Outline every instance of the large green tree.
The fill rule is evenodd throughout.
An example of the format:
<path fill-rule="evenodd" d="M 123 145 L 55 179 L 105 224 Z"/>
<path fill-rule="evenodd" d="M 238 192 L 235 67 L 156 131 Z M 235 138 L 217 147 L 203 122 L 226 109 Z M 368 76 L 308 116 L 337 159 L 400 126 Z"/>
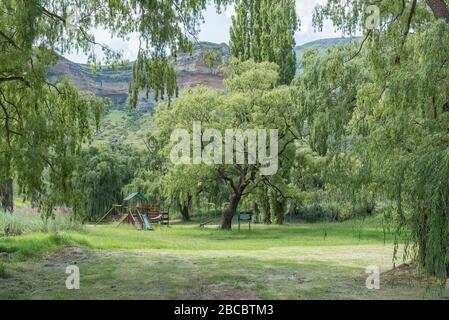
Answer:
<path fill-rule="evenodd" d="M 124 198 L 123 190 L 126 185 L 129 184 L 134 176 L 135 166 L 135 162 L 139 163 L 143 155 L 141 155 L 130 147 L 124 146 L 101 146 L 87 148 L 81 152 L 79 161 L 74 174 L 74 184 L 76 188 L 76 192 L 81 198 L 83 205 L 81 209 L 85 220 L 93 221 L 99 218 L 115 204 L 121 204 Z"/>
<path fill-rule="evenodd" d="M 232 25 L 230 33 L 230 42 L 231 54 L 235 57 L 243 61 L 251 59 L 257 62 L 267 61 L 276 63 L 280 68 L 279 72 L 281 84 L 290 84 L 294 77 L 296 72 L 296 55 L 294 50 L 295 44 L 295 40 L 294 35 L 299 25 L 296 13 L 296 2 L 293 0 L 282 0 L 278 1 L 266 0 L 237 0 L 235 6 L 236 10 L 236 14 L 232 19 Z"/>
<path fill-rule="evenodd" d="M 367 200 L 362 194 L 381 192 L 387 202 L 392 200 L 395 211 L 394 219 L 397 223 L 397 235 L 406 238 L 414 258 L 430 274 L 446 279 L 449 269 L 449 215 L 448 206 L 449 188 L 448 147 L 449 85 L 447 64 L 449 60 L 449 6 L 446 0 L 376 1 L 380 17 L 378 26 L 373 26 L 373 12 L 370 1 L 346 1 L 331 0 L 316 9 L 315 21 L 319 27 L 326 17 L 332 19 L 336 26 L 347 32 L 353 32 L 359 29 L 364 30 L 364 38 L 355 49 L 350 49 L 345 53 L 336 51 L 320 56 L 312 54 L 305 59 L 305 71 L 300 78 L 299 91 L 327 92 L 320 105 L 309 99 L 303 100 L 303 106 L 313 130 L 320 129 L 313 136 L 317 150 L 323 153 L 333 153 L 334 163 L 351 162 L 354 169 L 339 166 L 345 171 L 352 170 L 351 174 L 340 176 L 354 179 L 353 195 L 356 201 Z M 323 76 L 323 70 L 335 71 Z M 315 127 L 315 123 L 322 123 L 324 127 Z"/>
<path fill-rule="evenodd" d="M 77 207 L 72 203 L 70 179 L 82 144 L 91 138 L 93 125 L 97 124 L 104 103 L 87 94 L 80 93 L 65 80 L 50 84 L 47 79 L 48 70 L 58 61 L 58 55 L 73 51 L 79 51 L 89 54 L 91 63 L 96 66 L 102 63 L 113 64 L 120 61 L 120 54 L 101 44 L 90 32 L 96 28 L 104 28 L 114 36 L 126 39 L 133 31 L 139 34 L 140 44 L 138 58 L 134 66 L 134 77 L 131 86 L 131 107 L 136 105 L 138 91 L 155 91 L 158 98 L 172 98 L 177 92 L 175 72 L 168 59 L 180 50 L 189 50 L 191 41 L 197 32 L 198 23 L 209 0 L 195 0 L 150 1 L 142 0 L 121 1 L 109 0 L 1 0 L 0 5 L 0 117 L 1 121 L 0 150 L 0 195 L 5 206 L 12 208 L 12 179 L 18 180 L 22 193 L 30 195 L 40 193 L 39 198 L 49 214 L 53 205 L 62 204 Z M 96 51 L 99 47 L 105 54 L 104 61 L 98 61 Z M 214 0 L 219 8 L 229 0 Z"/>
<path fill-rule="evenodd" d="M 279 79 L 278 68 L 275 64 L 266 62 L 258 64 L 251 60 L 244 62 L 233 61 L 227 72 L 228 77 L 225 81 L 225 91 L 201 87 L 187 90 L 177 99 L 171 108 L 159 108 L 156 120 L 158 125 L 160 138 L 166 141 L 165 154 L 166 160 L 169 164 L 178 141 L 170 141 L 170 137 L 174 129 L 182 129 L 190 135 L 194 134 L 193 122 L 200 122 L 202 126 L 199 139 L 203 147 L 203 161 L 197 161 L 193 153 L 193 159 L 184 164 L 171 164 L 166 183 L 173 185 L 165 187 L 173 193 L 180 193 L 186 203 L 189 195 L 196 195 L 200 189 L 212 190 L 217 184 L 226 190 L 228 201 L 223 213 L 222 229 L 231 229 L 233 218 L 242 200 L 262 183 L 273 188 L 275 176 L 265 175 L 263 169 L 267 167 L 266 157 L 280 158 L 294 152 L 294 143 L 297 136 L 294 132 L 296 127 L 296 113 L 290 88 L 276 85 Z M 277 128 L 279 140 L 275 154 L 271 153 L 275 145 L 266 144 L 264 149 L 259 136 L 259 146 L 265 154 L 261 158 L 259 153 L 257 161 L 248 156 L 248 129 L 268 131 Z M 237 135 L 236 130 L 240 130 L 242 140 L 226 138 L 226 130 L 230 130 Z M 233 159 L 225 159 L 226 146 L 232 146 Z M 207 129 L 216 129 L 220 134 L 221 140 Z M 205 155 L 211 156 L 213 160 L 204 162 Z M 185 155 L 190 159 L 191 155 L 190 151 Z M 271 140 L 269 131 L 266 139 Z M 193 145 L 189 139 L 188 146 Z M 243 161 L 236 160 L 242 157 Z"/>

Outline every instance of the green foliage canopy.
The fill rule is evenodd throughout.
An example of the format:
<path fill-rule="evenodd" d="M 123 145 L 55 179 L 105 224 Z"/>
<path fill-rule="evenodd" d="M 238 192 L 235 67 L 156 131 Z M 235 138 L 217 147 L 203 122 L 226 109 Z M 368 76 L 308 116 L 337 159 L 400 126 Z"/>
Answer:
<path fill-rule="evenodd" d="M 430 274 L 446 279 L 449 269 L 448 216 L 448 204 L 449 190 L 446 182 L 449 178 L 447 142 L 448 138 L 449 88 L 447 63 L 449 59 L 449 6 L 445 0 L 411 1 L 377 1 L 381 15 L 381 24 L 374 30 L 365 30 L 365 38 L 357 48 L 337 49 L 319 56 L 312 52 L 305 56 L 304 71 L 299 79 L 298 91 L 307 96 L 307 92 L 316 92 L 320 103 L 306 98 L 303 103 L 307 121 L 311 126 L 311 141 L 316 150 L 332 159 L 338 174 L 330 176 L 340 180 L 340 184 L 351 182 L 353 192 L 347 192 L 357 202 L 367 198 L 362 196 L 375 192 L 381 194 L 392 203 L 398 238 L 403 237 L 408 239 L 417 262 Z M 364 30 L 366 15 L 365 11 L 371 1 L 346 1 L 330 0 L 324 6 L 317 7 L 315 21 L 320 27 L 325 18 L 331 18 L 338 27 L 347 32 L 353 32 L 358 29 Z M 322 73 L 325 69 L 335 71 Z"/>
<path fill-rule="evenodd" d="M 278 68 L 275 64 L 266 62 L 258 64 L 251 60 L 242 63 L 234 60 L 227 71 L 228 77 L 225 81 L 225 90 L 216 90 L 204 87 L 199 87 L 187 90 L 176 100 L 172 108 L 159 108 L 156 116 L 156 120 L 159 131 L 159 138 L 166 143 L 163 152 L 167 163 L 171 163 L 169 155 L 174 145 L 170 140 L 170 135 L 174 129 L 184 129 L 191 133 L 193 122 L 198 120 L 202 125 L 202 136 L 207 129 L 215 129 L 221 132 L 223 137 L 226 129 L 279 129 L 279 140 L 278 157 L 286 156 L 294 151 L 295 131 L 297 119 L 290 87 L 277 87 L 279 77 Z M 268 177 L 260 174 L 260 163 L 250 164 L 246 159 L 245 164 L 197 164 L 170 165 L 165 183 L 169 197 L 178 194 L 186 200 L 188 195 L 196 195 L 200 189 L 212 190 L 211 185 L 219 185 L 227 191 L 229 203 L 224 212 L 222 225 L 223 229 L 229 229 L 233 217 L 242 198 L 249 193 L 260 184 L 273 185 Z M 182 178 L 182 183 L 173 177 Z"/>
<path fill-rule="evenodd" d="M 202 17 L 202 12 L 208 4 L 208 0 L 189 0 L 157 1 L 135 0 L 124 1 L 110 0 L 68 1 L 50 0 L 5 0 L 0 2 L 0 116 L 1 122 L 0 151 L 1 157 L 0 182 L 17 178 L 24 193 L 28 195 L 39 193 L 39 198 L 50 216 L 53 206 L 63 204 L 76 208 L 69 183 L 82 144 L 91 138 L 93 125 L 97 124 L 105 102 L 80 92 L 63 80 L 55 84 L 47 81 L 48 70 L 58 61 L 58 55 L 73 51 L 79 51 L 89 54 L 89 61 L 96 67 L 102 63 L 109 65 L 119 62 L 122 55 L 99 43 L 90 32 L 95 28 L 104 28 L 114 36 L 125 39 L 134 31 L 140 35 L 140 45 L 138 59 L 134 66 L 134 79 L 131 85 L 131 106 L 136 105 L 138 90 L 155 90 L 157 98 L 172 97 L 177 93 L 175 73 L 168 59 L 168 55 L 176 55 L 177 50 L 189 50 L 191 41 L 197 32 L 198 22 Z M 104 61 L 98 61 L 96 51 L 99 47 L 105 54 Z M 217 7 L 228 4 L 229 0 L 215 0 Z"/>
<path fill-rule="evenodd" d="M 264 0 L 238 0 L 236 3 L 236 15 L 232 19 L 232 25 L 230 33 L 230 42 L 231 54 L 235 57 L 243 61 L 251 59 L 257 62 L 267 61 L 276 63 L 280 67 L 279 74 L 281 84 L 290 84 L 294 77 L 296 72 L 296 55 L 294 50 L 295 44 L 295 40 L 294 35 L 299 26 L 299 22 L 296 13 L 296 2 L 293 0 L 282 0 L 278 1 Z"/>

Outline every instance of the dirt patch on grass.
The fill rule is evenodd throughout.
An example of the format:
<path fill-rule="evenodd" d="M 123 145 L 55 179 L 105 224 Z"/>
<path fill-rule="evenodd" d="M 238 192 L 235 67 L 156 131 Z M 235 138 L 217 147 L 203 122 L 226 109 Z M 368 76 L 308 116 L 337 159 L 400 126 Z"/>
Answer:
<path fill-rule="evenodd" d="M 186 288 L 181 290 L 181 294 L 180 299 L 183 300 L 258 300 L 256 294 L 252 291 L 234 288 L 224 284 L 212 284 L 208 285 L 203 285 L 199 287 L 193 288 Z"/>
<path fill-rule="evenodd" d="M 42 259 L 37 259 L 43 262 L 44 267 L 49 267 L 63 265 L 67 266 L 70 265 L 77 265 L 82 262 L 91 259 L 94 255 L 94 253 L 88 250 L 78 247 L 67 247 L 63 249 L 63 250 L 46 255 Z"/>
<path fill-rule="evenodd" d="M 394 287 L 394 286 L 417 287 L 424 287 L 432 283 L 431 279 L 425 276 L 425 274 L 417 268 L 415 264 L 404 263 L 388 271 L 381 273 L 381 278 L 383 282 L 387 285 Z"/>
<path fill-rule="evenodd" d="M 444 285 L 445 281 L 434 277 L 430 277 L 426 275 L 424 271 L 420 269 L 414 264 L 405 263 L 397 267 L 381 274 L 381 276 L 387 284 L 398 285 L 406 285 L 418 287 L 432 287 L 440 285 Z M 446 285 L 449 285 L 449 279 L 446 280 Z"/>
<path fill-rule="evenodd" d="M 400 276 L 409 275 L 416 272 L 416 267 L 412 264 L 405 263 L 401 265 L 388 271 L 382 273 L 382 276 L 390 277 L 395 276 Z"/>

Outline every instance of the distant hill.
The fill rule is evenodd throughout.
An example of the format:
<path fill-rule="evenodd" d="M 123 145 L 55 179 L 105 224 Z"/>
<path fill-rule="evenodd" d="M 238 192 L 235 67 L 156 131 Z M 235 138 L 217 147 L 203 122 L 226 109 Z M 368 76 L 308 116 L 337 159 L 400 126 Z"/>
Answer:
<path fill-rule="evenodd" d="M 93 92 L 100 97 L 106 97 L 110 98 L 118 109 L 127 110 L 129 84 L 132 79 L 132 64 L 125 67 L 118 67 L 114 69 L 105 69 L 99 70 L 94 74 L 90 66 L 74 63 L 62 57 L 49 73 L 49 78 L 52 82 L 61 77 L 66 77 L 81 90 Z M 200 42 L 194 48 L 192 53 L 178 53 L 177 59 L 173 62 L 178 74 L 178 84 L 181 89 L 187 87 L 201 84 L 216 88 L 222 88 L 222 84 L 223 76 L 220 72 L 220 61 L 230 59 L 230 50 L 227 44 L 217 44 L 206 42 Z M 318 47 L 323 50 L 333 45 L 349 43 L 357 38 L 333 38 L 319 40 L 302 45 L 295 48 L 299 62 L 305 49 L 313 47 Z M 136 112 L 151 112 L 154 108 L 156 103 L 152 97 L 147 98 L 145 94 L 141 93 Z M 216 64 L 211 71 L 204 61 L 204 56 L 208 50 L 220 51 L 221 55 Z"/>
<path fill-rule="evenodd" d="M 89 66 L 74 63 L 62 57 L 55 66 L 49 73 L 49 80 L 54 81 L 61 77 L 66 77 L 80 90 L 93 92 L 100 97 L 106 97 L 111 99 L 116 107 L 123 110 L 127 110 L 128 101 L 129 85 L 132 79 L 132 64 L 126 67 L 119 67 L 112 69 L 107 69 L 99 70 L 94 74 Z M 220 61 L 223 59 L 229 59 L 230 55 L 229 47 L 225 44 L 215 44 L 206 42 L 202 42 L 195 46 L 192 53 L 178 53 L 177 59 L 173 61 L 175 67 L 178 75 L 178 84 L 181 89 L 187 87 L 202 84 L 207 86 L 219 88 L 222 87 L 223 76 L 220 72 Z M 150 112 L 154 109 L 156 102 L 152 96 L 147 98 L 145 93 L 141 93 L 137 107 L 137 112 Z M 206 65 L 204 57 L 208 50 L 220 51 L 221 55 L 212 70 Z"/>
<path fill-rule="evenodd" d="M 95 143 L 118 144 L 133 144 L 140 148 L 144 147 L 143 140 L 152 129 L 152 113 L 157 103 L 151 95 L 147 98 L 145 93 L 140 93 L 137 109 L 130 112 L 128 108 L 129 84 L 132 79 L 132 64 L 127 66 L 113 69 L 101 69 L 94 74 L 89 66 L 74 63 L 62 57 L 49 73 L 49 80 L 54 81 L 62 77 L 67 77 L 78 89 L 95 93 L 98 97 L 106 97 L 112 100 L 113 106 L 106 111 L 102 118 L 100 131 L 95 134 Z M 194 48 L 192 53 L 178 53 L 177 59 L 173 61 L 178 77 L 178 84 L 181 90 L 187 87 L 199 85 L 204 85 L 215 88 L 222 88 L 224 76 L 220 71 L 221 61 L 230 59 L 230 50 L 227 44 L 217 44 L 206 42 L 200 42 Z M 341 38 L 333 38 L 314 41 L 295 48 L 298 59 L 298 67 L 304 50 L 316 46 L 323 50 L 333 45 L 349 43 L 355 39 Z M 221 53 L 215 65 L 211 69 L 206 65 L 204 57 L 209 50 L 217 51 Z"/>
<path fill-rule="evenodd" d="M 360 37 L 353 37 L 351 38 L 334 38 L 322 39 L 310 42 L 303 45 L 297 46 L 295 49 L 296 52 L 300 52 L 306 49 L 313 47 L 318 47 L 324 49 L 328 48 L 335 45 L 344 44 L 348 44 L 355 40 L 356 41 L 360 39 Z"/>
<path fill-rule="evenodd" d="M 354 37 L 350 38 L 336 38 L 322 39 L 307 43 L 303 45 L 295 47 L 295 51 L 297 56 L 298 66 L 299 69 L 300 64 L 304 51 L 310 48 L 316 47 L 320 49 L 320 50 L 324 50 L 330 47 L 337 45 L 345 44 L 349 44 L 354 41 L 359 41 L 361 37 Z"/>

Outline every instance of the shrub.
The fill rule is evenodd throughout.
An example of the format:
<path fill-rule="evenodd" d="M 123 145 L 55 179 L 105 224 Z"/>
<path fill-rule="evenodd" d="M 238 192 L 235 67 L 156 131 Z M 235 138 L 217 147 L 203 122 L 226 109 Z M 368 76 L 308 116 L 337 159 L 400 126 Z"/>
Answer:
<path fill-rule="evenodd" d="M 342 204 L 336 203 L 332 203 L 328 206 L 332 216 L 332 220 L 340 222 L 355 218 L 365 218 L 374 215 L 375 211 L 375 205 L 372 203 L 368 203 L 358 204 L 354 205 L 348 202 Z"/>
<path fill-rule="evenodd" d="M 329 208 L 330 212 L 331 210 L 332 220 L 338 222 L 342 222 L 351 219 L 353 216 L 352 211 L 352 207 L 348 204 L 330 203 Z"/>
<path fill-rule="evenodd" d="M 318 222 L 328 220 L 333 217 L 332 216 L 332 212 L 328 210 L 326 210 L 319 204 L 314 204 L 310 206 L 302 206 L 296 209 L 296 214 L 297 218 L 303 221 L 310 223 Z"/>

